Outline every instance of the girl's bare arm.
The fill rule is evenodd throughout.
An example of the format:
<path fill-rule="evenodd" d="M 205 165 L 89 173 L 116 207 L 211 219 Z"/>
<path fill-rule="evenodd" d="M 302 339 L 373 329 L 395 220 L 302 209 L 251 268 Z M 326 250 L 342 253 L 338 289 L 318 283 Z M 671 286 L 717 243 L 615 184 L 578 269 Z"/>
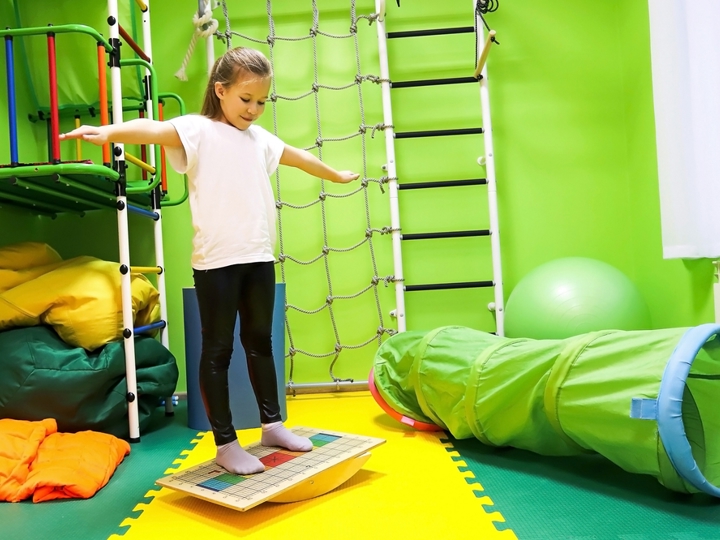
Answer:
<path fill-rule="evenodd" d="M 99 146 L 109 142 L 115 142 L 129 144 L 154 144 L 171 147 L 178 147 L 183 146 L 179 136 L 172 123 L 145 119 L 135 119 L 118 125 L 94 126 L 85 125 L 67 133 L 60 135 L 60 140 L 81 139 Z"/>
<path fill-rule="evenodd" d="M 348 183 L 357 179 L 359 175 L 350 171 L 337 171 L 321 161 L 310 152 L 287 145 L 286 144 L 283 153 L 280 159 L 281 164 L 298 168 L 311 175 L 338 183 Z"/>

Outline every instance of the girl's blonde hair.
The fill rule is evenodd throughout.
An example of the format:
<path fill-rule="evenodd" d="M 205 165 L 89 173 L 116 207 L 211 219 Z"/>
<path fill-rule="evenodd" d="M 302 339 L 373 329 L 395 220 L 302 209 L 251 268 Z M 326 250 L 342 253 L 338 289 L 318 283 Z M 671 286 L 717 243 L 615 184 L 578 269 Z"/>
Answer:
<path fill-rule="evenodd" d="M 219 118 L 222 114 L 220 101 L 215 92 L 215 83 L 219 82 L 225 87 L 230 87 L 237 83 L 240 78 L 254 75 L 262 79 L 272 77 L 272 69 L 269 61 L 259 50 L 243 47 L 236 47 L 228 51 L 215 61 L 209 78 L 204 97 L 201 114 L 213 119 Z"/>

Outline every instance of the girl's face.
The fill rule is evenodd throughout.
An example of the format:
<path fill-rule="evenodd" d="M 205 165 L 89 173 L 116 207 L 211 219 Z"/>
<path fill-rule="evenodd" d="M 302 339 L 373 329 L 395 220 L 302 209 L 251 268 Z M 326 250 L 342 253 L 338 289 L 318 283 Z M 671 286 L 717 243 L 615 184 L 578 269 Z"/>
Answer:
<path fill-rule="evenodd" d="M 231 87 L 225 87 L 220 82 L 215 83 L 215 92 L 220 101 L 223 116 L 220 120 L 241 130 L 245 130 L 262 115 L 265 109 L 265 103 L 268 99 L 271 83 L 271 77 L 261 78 L 252 74 L 241 76 Z"/>

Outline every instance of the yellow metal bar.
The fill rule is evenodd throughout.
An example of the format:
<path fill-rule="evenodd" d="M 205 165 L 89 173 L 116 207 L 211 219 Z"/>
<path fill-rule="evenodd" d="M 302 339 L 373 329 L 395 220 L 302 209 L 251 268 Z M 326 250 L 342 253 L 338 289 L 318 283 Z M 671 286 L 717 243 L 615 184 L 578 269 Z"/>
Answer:
<path fill-rule="evenodd" d="M 152 274 L 159 274 L 163 273 L 163 268 L 158 266 L 153 267 L 131 266 L 130 269 L 131 273 Z"/>
<path fill-rule="evenodd" d="M 148 10 L 148 7 L 146 3 L 142 0 L 135 0 L 142 12 L 144 12 Z"/>
<path fill-rule="evenodd" d="M 474 75 L 475 78 L 479 78 L 482 71 L 486 62 L 490 49 L 491 45 L 494 40 L 496 34 L 496 30 L 490 30 L 489 32 L 478 62 Z"/>
<path fill-rule="evenodd" d="M 126 160 L 133 164 L 154 175 L 156 172 L 155 168 L 129 153 L 125 151 L 125 156 Z"/>
<path fill-rule="evenodd" d="M 75 142 L 76 142 L 76 160 L 78 161 L 82 161 L 82 152 L 81 143 L 82 139 L 78 138 Z M 79 116 L 75 116 L 75 128 L 79 128 L 81 125 Z"/>

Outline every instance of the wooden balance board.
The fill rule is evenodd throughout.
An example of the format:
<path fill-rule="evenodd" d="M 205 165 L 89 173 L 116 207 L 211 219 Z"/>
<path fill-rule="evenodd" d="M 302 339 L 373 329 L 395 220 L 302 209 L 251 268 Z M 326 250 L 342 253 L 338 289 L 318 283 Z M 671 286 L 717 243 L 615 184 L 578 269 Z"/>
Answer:
<path fill-rule="evenodd" d="M 252 475 L 237 475 L 227 472 L 212 460 L 162 478 L 155 482 L 159 485 L 186 493 L 204 500 L 241 511 L 246 511 L 264 502 L 286 503 L 304 500 L 322 495 L 341 485 L 356 473 L 370 457 L 369 450 L 384 443 L 383 439 L 297 426 L 291 430 L 295 434 L 309 438 L 314 445 L 311 452 L 293 452 L 285 449 L 261 446 L 259 442 L 245 447 L 246 451 L 255 456 L 266 466 L 265 472 Z"/>

